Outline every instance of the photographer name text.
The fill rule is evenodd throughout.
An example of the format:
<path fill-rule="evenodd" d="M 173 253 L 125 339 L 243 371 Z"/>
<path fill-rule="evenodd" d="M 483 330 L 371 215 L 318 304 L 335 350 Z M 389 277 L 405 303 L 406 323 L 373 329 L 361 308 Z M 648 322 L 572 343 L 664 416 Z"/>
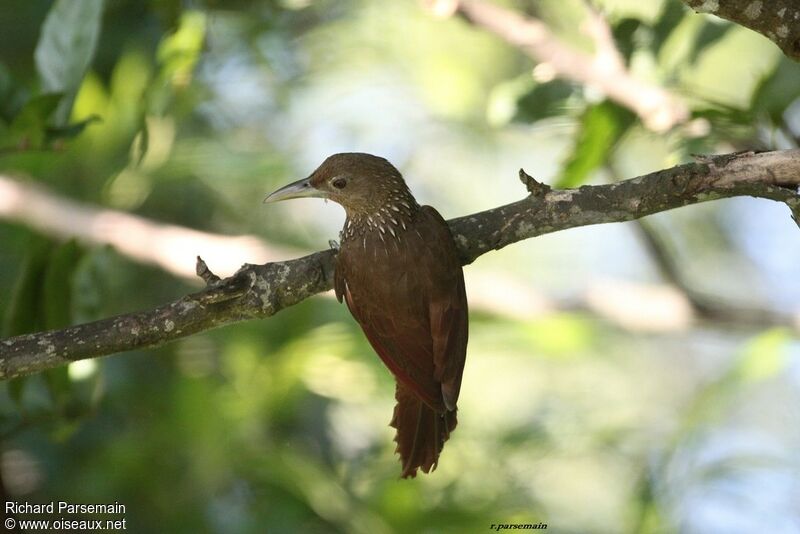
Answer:
<path fill-rule="evenodd" d="M 25 502 L 5 501 L 5 510 L 6 514 L 52 514 L 56 513 L 65 514 L 114 514 L 118 515 L 125 514 L 126 510 L 125 505 L 116 501 L 112 503 L 98 504 L 89 504 L 71 503 L 64 501 L 52 501 L 49 503 L 31 503 Z"/>

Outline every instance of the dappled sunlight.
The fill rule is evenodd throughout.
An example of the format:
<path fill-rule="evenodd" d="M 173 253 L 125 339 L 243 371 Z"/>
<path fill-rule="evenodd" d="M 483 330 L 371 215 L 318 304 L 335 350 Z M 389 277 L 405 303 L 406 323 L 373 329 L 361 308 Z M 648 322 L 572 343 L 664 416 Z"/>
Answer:
<path fill-rule="evenodd" d="M 309 390 L 319 395 L 339 400 L 345 402 L 362 402 L 371 398 L 375 395 L 376 385 L 373 370 L 363 364 L 350 360 L 345 360 L 332 354 L 318 354 L 310 357 L 306 367 L 307 370 L 304 375 L 304 382 Z"/>
<path fill-rule="evenodd" d="M 487 347 L 473 341 L 468 357 L 469 366 L 465 368 L 459 405 L 461 413 L 459 425 L 467 428 L 474 427 L 476 435 L 484 432 L 489 436 L 503 435 L 519 425 L 532 420 L 546 391 L 547 373 L 538 362 L 529 355 L 517 353 L 505 355 L 494 353 Z"/>

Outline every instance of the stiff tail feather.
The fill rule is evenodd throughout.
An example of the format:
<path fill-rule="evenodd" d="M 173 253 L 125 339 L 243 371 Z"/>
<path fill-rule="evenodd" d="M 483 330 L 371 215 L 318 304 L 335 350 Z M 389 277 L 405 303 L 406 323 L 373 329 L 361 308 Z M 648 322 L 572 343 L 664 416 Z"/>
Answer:
<path fill-rule="evenodd" d="M 402 478 L 415 477 L 418 468 L 427 473 L 436 468 L 439 456 L 445 442 L 457 424 L 456 410 L 439 412 L 435 411 L 418 397 L 408 388 L 398 382 L 396 389 L 396 398 L 397 402 L 390 425 L 397 429 L 395 440 L 397 444 L 396 452 L 400 454 L 403 469 Z"/>

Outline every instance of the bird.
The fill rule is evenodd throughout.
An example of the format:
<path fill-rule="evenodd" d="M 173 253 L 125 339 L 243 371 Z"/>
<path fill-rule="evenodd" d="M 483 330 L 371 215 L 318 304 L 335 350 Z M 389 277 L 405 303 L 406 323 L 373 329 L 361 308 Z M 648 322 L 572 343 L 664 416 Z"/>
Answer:
<path fill-rule="evenodd" d="M 432 207 L 418 204 L 398 170 L 384 158 L 364 153 L 339 153 L 328 157 L 309 177 L 284 186 L 267 196 L 264 203 L 296 198 L 319 197 L 336 202 L 344 208 L 346 216 L 335 261 L 334 290 L 339 303 L 344 301 L 374 350 L 396 380 L 395 397 L 396 403 L 390 424 L 396 431 L 394 438 L 402 467 L 402 478 L 415 478 L 418 468 L 427 474 L 435 469 L 444 445 L 457 425 L 457 405 L 465 362 L 468 338 L 468 307 L 462 266 L 453 236 L 444 218 Z"/>

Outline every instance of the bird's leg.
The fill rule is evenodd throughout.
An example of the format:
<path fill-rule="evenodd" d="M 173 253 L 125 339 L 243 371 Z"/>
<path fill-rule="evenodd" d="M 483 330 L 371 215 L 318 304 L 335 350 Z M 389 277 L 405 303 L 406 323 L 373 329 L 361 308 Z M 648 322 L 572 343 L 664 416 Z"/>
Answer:
<path fill-rule="evenodd" d="M 340 243 L 335 240 L 332 239 L 328 241 L 328 242 L 330 249 L 337 251 L 337 253 L 340 248 Z M 341 231 L 340 233 L 340 241 L 341 239 Z"/>

